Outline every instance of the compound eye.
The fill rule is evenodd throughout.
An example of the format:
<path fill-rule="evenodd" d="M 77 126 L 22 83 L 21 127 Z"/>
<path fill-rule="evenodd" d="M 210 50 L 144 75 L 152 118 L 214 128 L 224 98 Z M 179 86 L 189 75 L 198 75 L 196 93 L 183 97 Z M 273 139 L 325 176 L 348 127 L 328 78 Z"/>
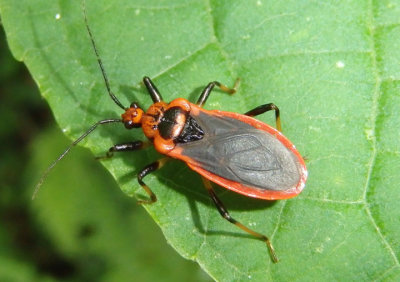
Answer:
<path fill-rule="evenodd" d="M 127 120 L 129 121 L 126 121 L 125 120 L 124 125 L 126 129 L 139 128 L 141 127 L 141 123 L 136 123 L 131 120 Z"/>
<path fill-rule="evenodd" d="M 139 108 L 139 106 L 137 102 L 133 102 L 130 104 L 130 108 L 134 108 L 135 109 Z"/>
<path fill-rule="evenodd" d="M 134 125 L 133 121 L 129 120 L 127 121 L 126 122 L 125 120 L 124 125 L 126 129 L 131 129 L 135 127 L 135 123 Z"/>

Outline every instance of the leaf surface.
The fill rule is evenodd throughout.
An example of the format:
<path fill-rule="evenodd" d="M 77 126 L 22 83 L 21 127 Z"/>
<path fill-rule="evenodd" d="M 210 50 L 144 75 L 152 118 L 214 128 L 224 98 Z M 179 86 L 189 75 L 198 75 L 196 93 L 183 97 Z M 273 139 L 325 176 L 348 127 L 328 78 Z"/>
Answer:
<path fill-rule="evenodd" d="M 225 281 L 252 279 L 256 281 L 275 280 L 397 280 L 400 275 L 399 259 L 400 243 L 399 173 L 400 75 L 400 1 L 175 1 L 87 1 L 86 6 L 89 22 L 113 91 L 125 106 L 137 100 L 145 109 L 152 103 L 140 82 L 144 75 L 151 76 L 167 102 L 180 96 L 195 101 L 203 87 L 214 79 L 231 86 L 237 77 L 241 78 L 240 90 L 232 97 L 217 91 L 209 99 L 206 108 L 243 112 L 262 104 L 273 102 L 281 109 L 284 133 L 308 160 L 309 178 L 305 191 L 297 198 L 272 203 L 246 198 L 221 189 L 216 190 L 234 218 L 271 238 L 281 262 L 273 265 L 265 246 L 224 221 L 209 200 L 199 177 L 182 163 L 171 161 L 164 167 L 146 178 L 146 183 L 153 189 L 159 200 L 156 204 L 145 207 L 162 229 L 169 243 L 183 256 L 197 261 L 215 279 Z M 60 126 L 70 138 L 75 139 L 97 120 L 120 116 L 119 108 L 108 97 L 85 26 L 80 1 L 20 1 L 0 0 L 0 11 L 11 49 L 15 57 L 27 64 L 43 95 L 48 101 Z M 160 157 L 152 148 L 141 152 L 122 154 L 103 164 L 114 176 L 123 191 L 129 195 L 145 196 L 133 176 L 144 166 Z M 113 144 L 144 138 L 140 131 L 125 131 L 122 125 L 109 125 L 95 131 L 82 144 L 100 156 Z M 266 114 L 260 119 L 273 125 L 273 116 Z"/>

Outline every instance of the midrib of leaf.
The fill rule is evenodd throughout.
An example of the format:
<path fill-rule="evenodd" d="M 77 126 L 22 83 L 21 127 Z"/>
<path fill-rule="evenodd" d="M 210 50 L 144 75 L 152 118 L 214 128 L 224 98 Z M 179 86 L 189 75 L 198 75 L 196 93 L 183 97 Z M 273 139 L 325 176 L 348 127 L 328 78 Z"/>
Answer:
<path fill-rule="evenodd" d="M 212 34 L 212 40 L 197 50 L 193 53 L 183 58 L 182 58 L 173 65 L 161 71 L 155 76 L 160 76 L 169 70 L 175 67 L 184 62 L 191 57 L 195 56 L 196 53 L 200 52 L 204 49 L 211 44 L 216 44 L 218 47 L 222 56 L 228 64 L 230 68 L 229 71 L 231 74 L 235 74 L 233 67 L 232 58 L 230 57 L 228 52 L 224 49 L 224 45 L 221 40 L 220 40 L 216 31 L 214 16 L 212 12 L 212 5 L 209 0 L 205 0 L 205 6 L 209 15 Z M 202 261 L 197 259 L 198 255 L 205 246 L 207 246 L 207 237 L 205 234 L 203 237 L 203 241 L 195 253 L 192 257 L 197 261 L 204 271 L 206 271 L 213 279 L 218 280 L 216 276 L 210 271 L 208 266 L 203 263 Z M 216 250 L 213 251 L 224 261 L 224 264 L 229 265 L 230 269 L 233 269 L 237 275 L 238 275 L 242 278 L 247 276 L 249 274 L 238 269 L 237 265 L 232 264 L 227 260 L 225 258 L 224 253 L 219 252 Z M 273 242 L 273 236 L 277 233 L 286 204 L 284 201 L 277 216 L 276 223 L 272 233 L 269 237 Z M 268 276 L 269 280 L 273 280 L 272 272 L 268 270 L 272 263 L 269 263 L 267 268 L 257 272 L 264 273 Z M 207 230 L 208 220 L 203 223 L 205 230 Z M 211 218 L 211 214 L 208 214 L 207 218 Z M 286 14 L 278 16 L 287 16 Z M 270 20 L 273 18 L 269 18 L 266 20 Z M 258 24 L 261 25 L 265 22 Z M 240 102 L 245 103 L 241 100 Z"/>
<path fill-rule="evenodd" d="M 378 154 L 376 134 L 377 132 L 377 118 L 379 114 L 379 106 L 381 103 L 381 89 L 382 81 L 381 72 L 379 69 L 377 61 L 376 34 L 376 29 L 380 26 L 377 26 L 375 18 L 375 9 L 373 0 L 368 0 L 368 17 L 367 21 L 369 34 L 369 39 L 371 60 L 375 83 L 375 86 L 372 99 L 371 120 L 371 127 L 367 136 L 367 139 L 371 140 L 372 148 L 372 153 L 368 168 L 368 172 L 364 189 L 363 197 L 362 201 L 369 219 L 370 219 L 372 224 L 379 236 L 391 255 L 395 264 L 390 269 L 395 266 L 399 266 L 399 261 L 395 253 L 393 248 L 386 239 L 372 214 L 367 197 L 367 193 L 371 186 L 371 178 L 373 174 L 376 163 L 376 159 Z"/>
<path fill-rule="evenodd" d="M 201 46 L 193 52 L 186 56 L 181 58 L 172 64 L 161 70 L 157 73 L 151 76 L 153 79 L 157 79 L 157 77 L 164 75 L 173 69 L 184 63 L 192 58 L 212 44 L 216 44 L 221 52 L 221 56 L 225 59 L 228 64 L 230 68 L 229 71 L 234 74 L 232 61 L 228 53 L 223 48 L 223 46 L 216 33 L 215 24 L 214 18 L 212 12 L 212 6 L 209 0 L 205 0 L 206 11 L 209 15 L 210 21 L 211 22 L 205 23 L 211 26 L 212 36 L 211 35 L 212 40 Z M 205 265 L 203 261 L 197 259 L 198 255 L 205 246 L 207 246 L 207 237 L 204 233 L 203 241 L 195 253 L 191 255 L 191 259 L 196 260 L 202 268 L 205 271 L 212 277 L 217 281 L 217 277 L 213 273 L 209 271 L 209 266 Z M 244 278 L 247 274 L 238 269 L 236 265 L 232 264 L 224 258 L 224 253 L 218 252 L 217 250 L 213 250 L 225 263 L 239 275 Z M 208 224 L 208 219 L 203 224 L 206 231 Z M 278 228 L 279 220 L 274 230 L 274 234 Z M 172 181 L 169 179 L 164 179 L 165 182 Z M 211 212 L 206 218 L 212 217 Z M 180 187 L 184 190 L 188 187 Z M 176 183 L 173 185 L 178 186 Z M 176 7 L 172 7 L 171 9 Z M 283 209 L 282 207 L 281 213 Z"/>

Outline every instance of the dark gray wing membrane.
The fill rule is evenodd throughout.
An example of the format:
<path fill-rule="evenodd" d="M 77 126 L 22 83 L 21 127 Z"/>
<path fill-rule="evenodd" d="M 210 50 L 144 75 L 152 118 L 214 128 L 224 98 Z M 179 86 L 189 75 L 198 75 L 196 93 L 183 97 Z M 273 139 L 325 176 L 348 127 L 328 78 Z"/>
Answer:
<path fill-rule="evenodd" d="M 301 176 L 301 167 L 295 155 L 278 140 L 272 135 L 265 131 L 257 129 L 246 123 L 229 117 L 220 117 L 212 115 L 207 115 L 201 112 L 199 116 L 194 117 L 205 133 L 203 139 L 187 143 L 181 143 L 176 145 L 183 149 L 182 154 L 191 158 L 204 169 L 224 178 L 241 183 L 247 186 L 268 190 L 283 191 L 295 187 L 300 180 Z"/>

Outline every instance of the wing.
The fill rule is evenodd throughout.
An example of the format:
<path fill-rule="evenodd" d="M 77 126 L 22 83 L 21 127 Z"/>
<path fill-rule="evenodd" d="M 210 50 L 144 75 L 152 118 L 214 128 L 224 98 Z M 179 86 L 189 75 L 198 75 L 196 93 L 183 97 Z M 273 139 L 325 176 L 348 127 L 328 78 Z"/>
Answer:
<path fill-rule="evenodd" d="M 197 141 L 175 145 L 180 152 L 179 156 L 173 156 L 184 160 L 191 167 L 207 178 L 211 178 L 210 173 L 215 175 L 246 187 L 269 191 L 288 191 L 299 186 L 299 182 L 306 179 L 304 163 L 292 144 L 276 130 L 255 119 L 234 113 L 201 110 L 193 116 L 204 131 L 204 138 Z M 229 185 L 222 185 L 230 189 Z M 214 181 L 220 184 L 222 181 Z"/>

